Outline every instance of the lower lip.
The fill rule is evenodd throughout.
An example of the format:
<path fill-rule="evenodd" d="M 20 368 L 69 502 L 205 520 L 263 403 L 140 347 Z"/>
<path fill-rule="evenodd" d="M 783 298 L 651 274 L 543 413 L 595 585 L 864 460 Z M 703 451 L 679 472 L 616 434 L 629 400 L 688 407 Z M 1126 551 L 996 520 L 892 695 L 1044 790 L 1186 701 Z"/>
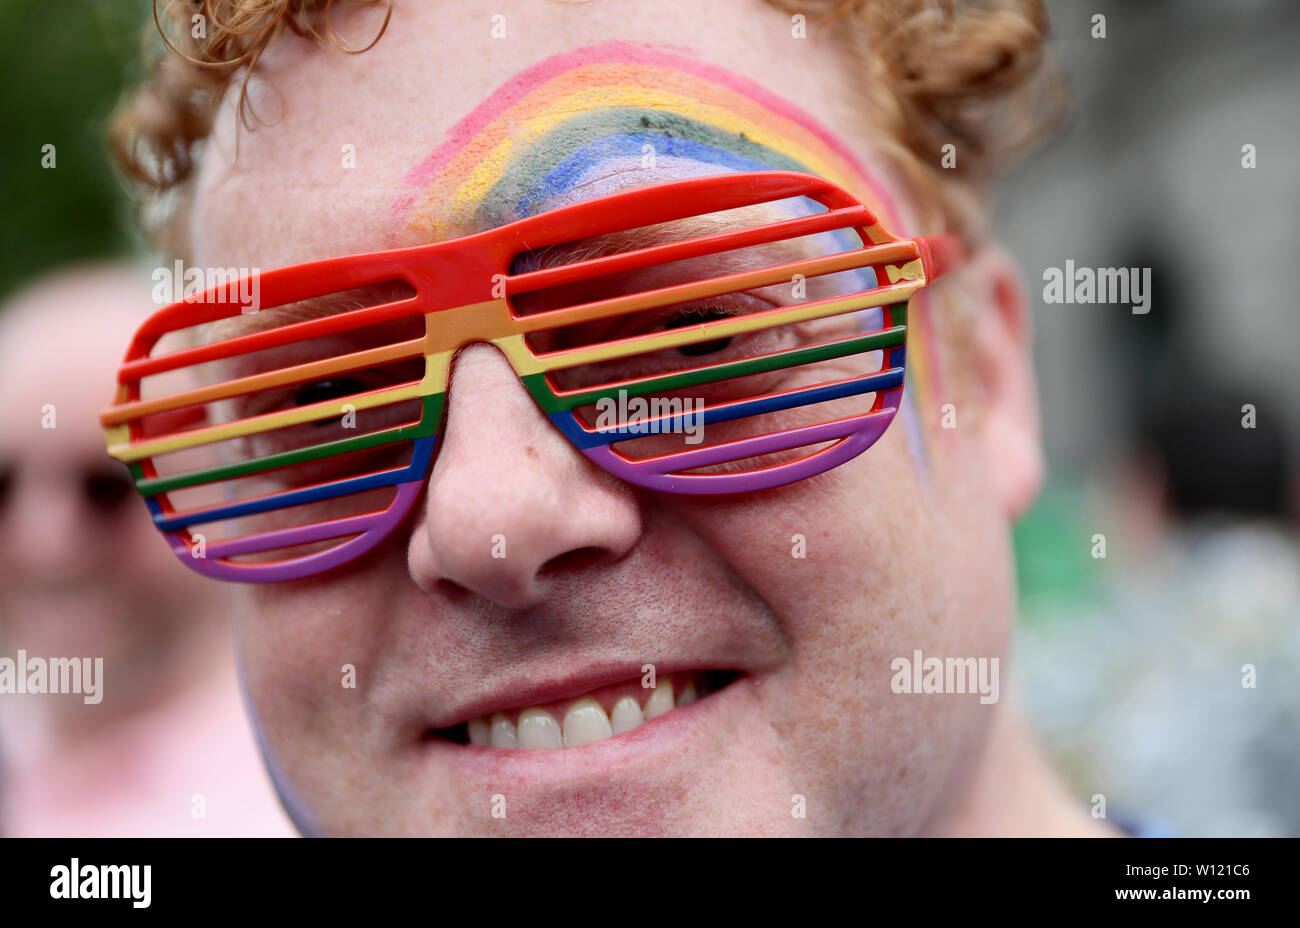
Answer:
<path fill-rule="evenodd" d="M 630 731 L 576 748 L 523 750 L 459 744 L 443 740 L 422 741 L 431 763 L 442 765 L 467 779 L 484 781 L 495 789 L 555 785 L 578 786 L 607 780 L 612 775 L 648 765 L 662 771 L 668 764 L 681 764 L 695 747 L 716 747 L 722 719 L 757 699 L 752 677 L 744 674 L 722 689 L 685 706 L 676 708 Z"/>

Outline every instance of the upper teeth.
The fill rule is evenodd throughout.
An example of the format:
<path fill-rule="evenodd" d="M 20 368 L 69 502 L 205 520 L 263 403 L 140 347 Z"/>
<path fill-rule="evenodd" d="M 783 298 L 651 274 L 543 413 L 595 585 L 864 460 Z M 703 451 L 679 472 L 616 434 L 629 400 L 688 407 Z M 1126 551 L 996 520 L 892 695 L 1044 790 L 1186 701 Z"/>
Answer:
<path fill-rule="evenodd" d="M 694 680 L 687 678 L 674 699 L 674 682 L 670 676 L 659 679 L 642 706 L 633 695 L 625 695 L 616 700 L 609 715 L 595 697 L 583 696 L 571 703 L 564 712 L 562 724 L 550 710 L 540 707 L 525 708 L 518 713 L 517 722 L 501 712 L 471 720 L 467 725 L 470 744 L 513 749 L 550 749 L 578 747 L 624 733 L 677 707 L 684 706 L 698 698 Z"/>

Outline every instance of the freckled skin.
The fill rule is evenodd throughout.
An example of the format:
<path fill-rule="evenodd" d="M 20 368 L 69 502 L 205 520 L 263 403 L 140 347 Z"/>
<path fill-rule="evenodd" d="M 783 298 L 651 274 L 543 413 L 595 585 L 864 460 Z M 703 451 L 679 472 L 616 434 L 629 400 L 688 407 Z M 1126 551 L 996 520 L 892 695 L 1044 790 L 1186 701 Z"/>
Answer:
<path fill-rule="evenodd" d="M 446 430 L 420 510 L 372 556 L 308 581 L 241 588 L 236 636 L 249 694 L 283 793 L 310 830 L 331 834 L 1085 834 L 1095 828 L 1040 761 L 1008 699 L 983 707 L 975 696 L 902 696 L 890 692 L 890 661 L 903 654 L 1003 657 L 1015 609 L 1008 520 L 1031 500 L 1040 479 L 1036 421 L 1015 272 L 990 250 L 947 288 L 981 319 L 974 343 L 988 376 L 947 377 L 970 391 L 941 400 L 972 406 L 964 429 L 945 434 L 923 477 L 898 424 L 861 458 L 809 481 L 744 497 L 688 498 L 641 492 L 594 468 L 544 419 L 500 355 L 481 344 L 462 351 L 454 368 Z M 824 39 L 792 40 L 788 16 L 761 4 L 729 0 L 700 17 L 696 3 L 504 4 L 508 38 L 495 40 L 477 3 L 398 4 L 388 34 L 364 56 L 330 54 L 286 33 L 262 60 L 275 122 L 244 132 L 233 164 L 235 118 L 228 100 L 203 163 L 192 222 L 198 265 L 269 267 L 398 244 L 391 206 L 403 192 L 402 179 L 472 107 L 526 65 L 570 49 L 621 38 L 689 49 L 796 102 L 870 161 L 873 129 L 860 109 L 847 59 Z M 630 679 L 648 662 L 690 659 L 749 673 L 702 736 L 654 764 L 622 763 L 601 774 L 537 780 L 505 773 L 498 782 L 430 761 L 407 722 L 424 710 L 485 696 L 510 666 L 554 676 L 556 668 L 612 658 L 626 662 Z M 344 36 L 370 35 L 378 18 L 367 10 L 334 14 Z M 356 144 L 357 169 L 340 171 L 338 152 Z M 510 556 L 492 558 L 490 537 L 505 534 Z M 492 819 L 488 800 L 506 795 L 508 816 Z M 806 558 L 790 557 L 796 532 L 810 539 Z M 345 662 L 358 668 L 355 689 L 338 684 Z M 936 432 L 939 416 L 920 411 L 922 429 Z M 806 797 L 806 818 L 791 815 L 795 795 Z M 562 559 L 581 548 L 597 557 Z"/>

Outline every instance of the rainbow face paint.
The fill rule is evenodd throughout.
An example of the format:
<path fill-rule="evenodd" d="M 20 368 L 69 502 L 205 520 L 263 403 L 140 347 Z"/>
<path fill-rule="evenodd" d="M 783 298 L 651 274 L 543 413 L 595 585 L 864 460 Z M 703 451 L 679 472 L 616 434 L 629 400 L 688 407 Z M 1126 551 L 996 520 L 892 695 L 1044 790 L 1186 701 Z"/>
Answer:
<path fill-rule="evenodd" d="M 845 145 L 801 111 L 747 79 L 696 59 L 634 43 L 614 42 L 555 56 L 518 74 L 448 132 L 448 140 L 411 171 L 405 182 L 418 190 L 397 203 L 396 216 L 423 240 L 435 240 L 520 218 L 549 206 L 563 205 L 569 192 L 623 167 L 643 167 L 646 156 L 683 159 L 730 171 L 789 170 L 815 174 L 845 189 L 887 223 L 894 221 L 893 211 L 858 159 Z"/>

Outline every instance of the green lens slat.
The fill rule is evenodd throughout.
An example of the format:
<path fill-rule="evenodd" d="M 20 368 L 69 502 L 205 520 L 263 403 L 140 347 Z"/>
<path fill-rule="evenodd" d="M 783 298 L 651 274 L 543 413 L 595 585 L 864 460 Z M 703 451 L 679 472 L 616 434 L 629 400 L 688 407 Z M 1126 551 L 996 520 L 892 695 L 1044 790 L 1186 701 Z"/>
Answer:
<path fill-rule="evenodd" d="M 896 325 L 891 328 L 829 344 L 791 349 L 763 357 L 739 360 L 690 371 L 668 374 L 629 385 L 591 390 L 555 398 L 543 373 L 524 377 L 528 389 L 548 414 L 568 410 L 595 403 L 604 398 L 616 399 L 620 394 L 634 396 L 705 384 L 874 350 L 900 346 L 906 341 L 906 325 Z"/>
<path fill-rule="evenodd" d="M 434 435 L 441 421 L 444 393 L 424 397 L 420 421 L 395 429 L 344 439 L 168 477 L 136 480 L 136 487 L 142 496 L 148 497 L 197 485 L 246 476 L 281 467 L 304 463 L 336 455 Z"/>

